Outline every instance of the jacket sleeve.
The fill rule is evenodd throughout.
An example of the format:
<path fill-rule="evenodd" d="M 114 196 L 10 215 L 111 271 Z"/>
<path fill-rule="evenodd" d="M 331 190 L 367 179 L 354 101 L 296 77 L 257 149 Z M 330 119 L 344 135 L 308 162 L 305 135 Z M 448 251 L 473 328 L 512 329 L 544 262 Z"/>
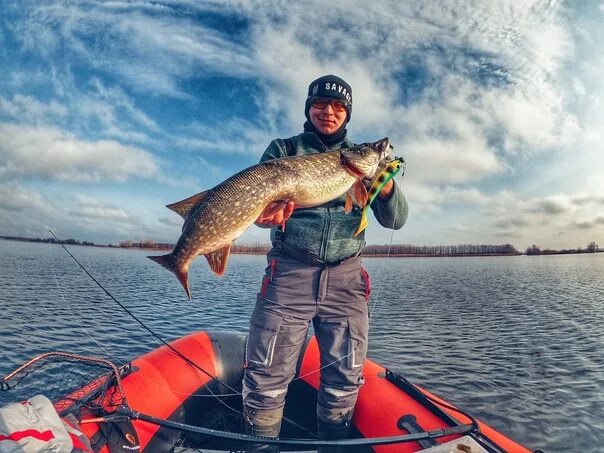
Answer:
<path fill-rule="evenodd" d="M 377 220 L 383 227 L 397 230 L 403 227 L 407 220 L 408 216 L 408 204 L 402 192 L 395 181 L 394 186 L 390 198 L 383 200 L 377 197 L 374 203 L 372 203 L 371 207 Z"/>
<path fill-rule="evenodd" d="M 287 154 L 283 140 L 279 139 L 274 139 L 269 145 L 266 149 L 261 157 L 260 162 L 262 162 L 273 159 L 279 158 L 286 157 Z"/>

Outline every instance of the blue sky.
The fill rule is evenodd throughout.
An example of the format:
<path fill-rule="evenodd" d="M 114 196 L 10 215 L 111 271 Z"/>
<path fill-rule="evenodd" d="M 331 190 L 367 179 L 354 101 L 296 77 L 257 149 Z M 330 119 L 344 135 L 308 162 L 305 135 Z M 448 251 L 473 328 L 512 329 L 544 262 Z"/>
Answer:
<path fill-rule="evenodd" d="M 407 226 L 392 235 L 370 220 L 367 243 L 456 244 L 465 243 L 514 244 L 520 251 L 534 243 L 542 247 L 565 248 L 585 247 L 592 240 L 604 247 L 604 49 L 604 2 L 508 1 L 332 1 L 271 2 L 255 1 L 92 1 L 16 2 L 0 0 L 0 235 L 45 236 L 48 226 L 62 237 L 105 243 L 147 239 L 174 243 L 180 234 L 181 219 L 164 206 L 209 188 L 258 160 L 271 139 L 299 134 L 304 121 L 303 108 L 308 82 L 327 73 L 338 74 L 353 87 L 354 107 L 348 135 L 357 143 L 389 136 L 397 153 L 407 160 L 407 173 L 400 182 L 411 208 Z M 251 227 L 239 242 L 268 242 L 267 231 Z"/>

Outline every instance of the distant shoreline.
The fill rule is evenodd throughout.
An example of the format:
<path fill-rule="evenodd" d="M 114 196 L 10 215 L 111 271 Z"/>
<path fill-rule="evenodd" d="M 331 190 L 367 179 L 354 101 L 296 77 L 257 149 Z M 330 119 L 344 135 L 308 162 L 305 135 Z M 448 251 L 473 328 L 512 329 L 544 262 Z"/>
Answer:
<path fill-rule="evenodd" d="M 499 245 L 478 245 L 434 246 L 391 245 L 368 245 L 360 256 L 368 258 L 399 258 L 416 257 L 420 258 L 443 257 L 486 257 L 490 256 L 555 255 L 580 254 L 604 252 L 594 243 L 590 243 L 596 245 L 591 249 L 549 250 L 550 249 L 540 250 L 537 246 L 527 249 L 526 253 L 518 252 L 511 244 Z M 161 243 L 155 243 L 151 241 L 144 241 L 136 243 L 132 241 L 123 241 L 119 245 L 107 244 L 97 244 L 87 241 L 79 241 L 72 238 L 60 241 L 66 245 L 71 245 L 95 247 L 156 251 L 171 251 L 175 244 Z M 231 254 L 248 255 L 266 255 L 271 248 L 269 244 L 240 245 L 234 244 L 231 250 Z M 45 243 L 60 244 L 55 238 L 33 238 L 9 236 L 0 236 L 1 240 L 9 240 L 21 242 Z M 457 252 L 439 253 L 432 253 L 436 250 L 453 250 Z M 419 253 L 400 252 L 409 249 L 422 251 Z"/>

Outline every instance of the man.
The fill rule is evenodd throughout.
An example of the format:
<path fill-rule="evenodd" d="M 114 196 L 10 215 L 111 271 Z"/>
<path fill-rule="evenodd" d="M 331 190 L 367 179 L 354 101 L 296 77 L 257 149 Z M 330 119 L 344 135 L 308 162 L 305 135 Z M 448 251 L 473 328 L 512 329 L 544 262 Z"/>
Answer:
<path fill-rule="evenodd" d="M 246 365 L 243 383 L 243 398 L 246 433 L 274 438 L 279 435 L 287 387 L 294 376 L 298 358 L 312 320 L 321 355 L 321 380 L 317 408 L 318 434 L 321 439 L 342 439 L 349 435 L 352 416 L 359 389 L 363 383 L 362 366 L 367 352 L 369 277 L 363 268 L 359 255 L 365 244 L 364 234 L 353 237 L 361 217 L 361 209 L 355 207 L 351 213 L 344 213 L 345 195 L 319 207 L 295 210 L 292 202 L 281 211 L 268 218 L 262 217 L 255 222 L 260 226 L 271 227 L 272 249 L 267 256 L 269 263 L 251 320 L 246 353 Z M 350 119 L 352 106 L 352 89 L 343 79 L 328 74 L 312 82 L 309 87 L 305 108 L 306 121 L 303 133 L 288 139 L 273 139 L 260 161 L 288 156 L 310 154 L 355 146 L 347 137 L 346 125 Z M 400 229 L 406 221 L 408 212 L 406 200 L 392 179 L 380 193 L 372 208 L 379 223 L 387 228 Z M 280 451 L 276 447 L 253 445 L 248 451 Z M 277 226 L 287 219 L 285 231 Z"/>

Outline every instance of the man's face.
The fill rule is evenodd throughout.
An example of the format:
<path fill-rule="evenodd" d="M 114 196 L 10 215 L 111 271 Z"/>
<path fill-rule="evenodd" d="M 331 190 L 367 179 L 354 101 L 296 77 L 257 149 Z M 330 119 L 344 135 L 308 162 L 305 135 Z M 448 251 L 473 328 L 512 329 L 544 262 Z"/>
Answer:
<path fill-rule="evenodd" d="M 313 102 L 309 111 L 310 121 L 321 134 L 330 135 L 336 132 L 340 128 L 347 118 L 347 113 L 345 109 L 336 108 L 332 105 L 333 99 L 326 98 L 320 100 L 328 102 Z M 322 109 L 321 104 L 326 104 Z"/>

